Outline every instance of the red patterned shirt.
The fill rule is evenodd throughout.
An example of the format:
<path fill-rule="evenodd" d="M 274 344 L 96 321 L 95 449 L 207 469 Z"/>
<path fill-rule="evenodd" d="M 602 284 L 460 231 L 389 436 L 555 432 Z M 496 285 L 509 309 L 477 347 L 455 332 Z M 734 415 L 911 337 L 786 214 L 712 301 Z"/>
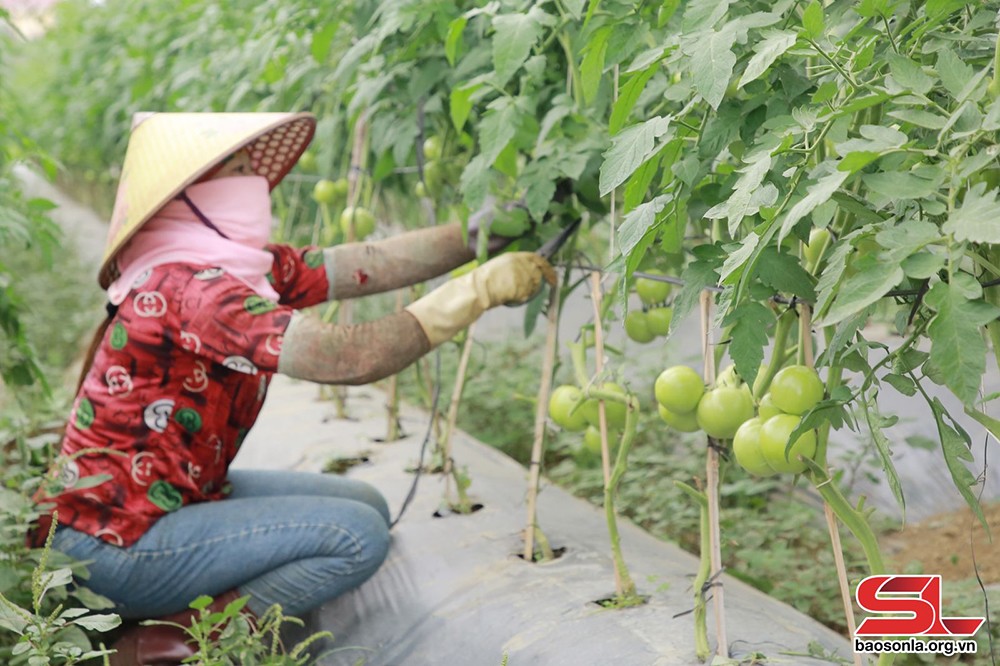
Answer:
<path fill-rule="evenodd" d="M 58 482 L 65 490 L 47 500 L 59 511 L 59 522 L 119 546 L 129 546 L 140 538 L 158 518 L 189 503 L 220 499 L 227 495 L 226 472 L 262 406 L 271 376 L 276 372 L 283 336 L 294 310 L 325 301 L 329 286 L 320 249 L 272 245 L 267 248 L 275 256 L 269 280 L 280 296 L 279 304 L 264 298 L 220 268 L 176 263 L 158 266 L 140 276 L 112 319 L 74 404 L 62 446 Z"/>

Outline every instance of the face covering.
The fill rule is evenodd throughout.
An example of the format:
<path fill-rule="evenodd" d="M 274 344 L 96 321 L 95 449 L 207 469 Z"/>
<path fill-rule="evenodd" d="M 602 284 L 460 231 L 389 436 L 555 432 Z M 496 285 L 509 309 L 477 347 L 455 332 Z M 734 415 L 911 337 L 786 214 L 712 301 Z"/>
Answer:
<path fill-rule="evenodd" d="M 263 248 L 269 239 L 271 224 L 271 204 L 268 180 L 261 176 L 239 176 L 214 179 L 189 186 L 184 193 L 197 210 L 184 200 L 176 199 L 166 205 L 142 227 L 119 254 L 118 261 L 120 276 L 108 289 L 109 300 L 114 305 L 120 304 L 131 290 L 134 283 L 146 270 L 168 263 L 182 263 L 220 267 L 261 296 L 276 301 L 280 298 L 265 277 L 272 267 L 273 255 Z M 206 221 L 200 219 L 199 211 Z"/>

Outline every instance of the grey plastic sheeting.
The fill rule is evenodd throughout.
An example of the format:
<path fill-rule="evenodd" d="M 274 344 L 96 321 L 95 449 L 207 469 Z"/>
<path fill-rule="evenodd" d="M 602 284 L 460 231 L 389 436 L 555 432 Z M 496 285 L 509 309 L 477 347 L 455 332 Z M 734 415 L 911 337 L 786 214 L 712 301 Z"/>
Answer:
<path fill-rule="evenodd" d="M 395 529 L 389 557 L 379 572 L 359 589 L 323 606 L 307 618 L 309 630 L 329 630 L 336 636 L 324 664 L 412 665 L 499 665 L 506 653 L 510 666 L 576 664 L 671 665 L 695 664 L 692 615 L 675 616 L 692 608 L 691 580 L 698 564 L 695 557 L 621 519 L 620 526 L 624 555 L 640 592 L 651 597 L 645 606 L 622 610 L 605 610 L 592 602 L 613 594 L 613 570 L 604 512 L 548 483 L 539 497 L 539 521 L 554 547 L 566 547 L 565 556 L 546 564 L 528 564 L 518 557 L 525 518 L 526 469 L 501 453 L 460 432 L 453 438 L 454 459 L 467 470 L 473 482 L 470 492 L 486 507 L 471 515 L 436 518 L 432 515 L 440 506 L 445 484 L 439 475 L 423 475 L 415 499 Z M 319 470 L 327 459 L 367 452 L 373 462 L 350 470 L 349 475 L 372 483 L 386 495 L 395 516 L 414 478 L 406 469 L 415 463 L 428 418 L 420 410 L 404 409 L 402 421 L 410 437 L 388 445 L 372 441 L 385 434 L 384 395 L 372 388 L 352 389 L 349 405 L 352 420 L 334 420 L 330 403 L 317 401 L 317 387 L 276 377 L 268 401 L 238 460 L 237 467 Z M 774 663 L 800 664 L 829 663 L 805 657 L 810 641 L 850 657 L 848 641 L 813 620 L 733 578 L 724 576 L 728 637 L 733 657 L 761 651 Z M 715 645 L 711 602 L 709 606 L 710 641 Z"/>

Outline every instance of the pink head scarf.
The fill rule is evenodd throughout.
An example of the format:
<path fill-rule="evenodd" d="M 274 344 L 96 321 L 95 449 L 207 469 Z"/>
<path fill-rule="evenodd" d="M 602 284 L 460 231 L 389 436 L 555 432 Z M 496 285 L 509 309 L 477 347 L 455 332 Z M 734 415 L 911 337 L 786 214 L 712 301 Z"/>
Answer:
<path fill-rule="evenodd" d="M 272 267 L 273 254 L 263 249 L 269 239 L 271 224 L 271 204 L 268 180 L 261 176 L 237 176 L 210 180 L 190 186 L 185 191 L 188 198 L 218 231 L 203 223 L 189 205 L 181 200 L 173 200 L 167 204 L 138 231 L 117 257 L 121 276 L 108 287 L 108 298 L 113 305 L 119 305 L 131 291 L 132 286 L 145 271 L 162 264 L 178 262 L 219 267 L 243 282 L 260 296 L 277 301 L 280 297 L 265 277 Z"/>

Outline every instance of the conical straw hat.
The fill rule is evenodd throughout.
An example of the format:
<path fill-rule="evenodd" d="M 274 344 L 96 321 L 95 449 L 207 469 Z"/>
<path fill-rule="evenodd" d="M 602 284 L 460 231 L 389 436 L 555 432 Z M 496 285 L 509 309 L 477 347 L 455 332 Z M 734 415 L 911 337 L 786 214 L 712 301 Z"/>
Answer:
<path fill-rule="evenodd" d="M 272 190 L 293 167 L 313 137 L 316 121 L 310 113 L 142 113 L 135 115 L 120 179 L 99 279 L 100 284 L 105 290 L 118 275 L 115 259 L 118 252 L 140 227 L 167 203 L 239 149 L 248 146 L 254 171 L 268 179 Z"/>

